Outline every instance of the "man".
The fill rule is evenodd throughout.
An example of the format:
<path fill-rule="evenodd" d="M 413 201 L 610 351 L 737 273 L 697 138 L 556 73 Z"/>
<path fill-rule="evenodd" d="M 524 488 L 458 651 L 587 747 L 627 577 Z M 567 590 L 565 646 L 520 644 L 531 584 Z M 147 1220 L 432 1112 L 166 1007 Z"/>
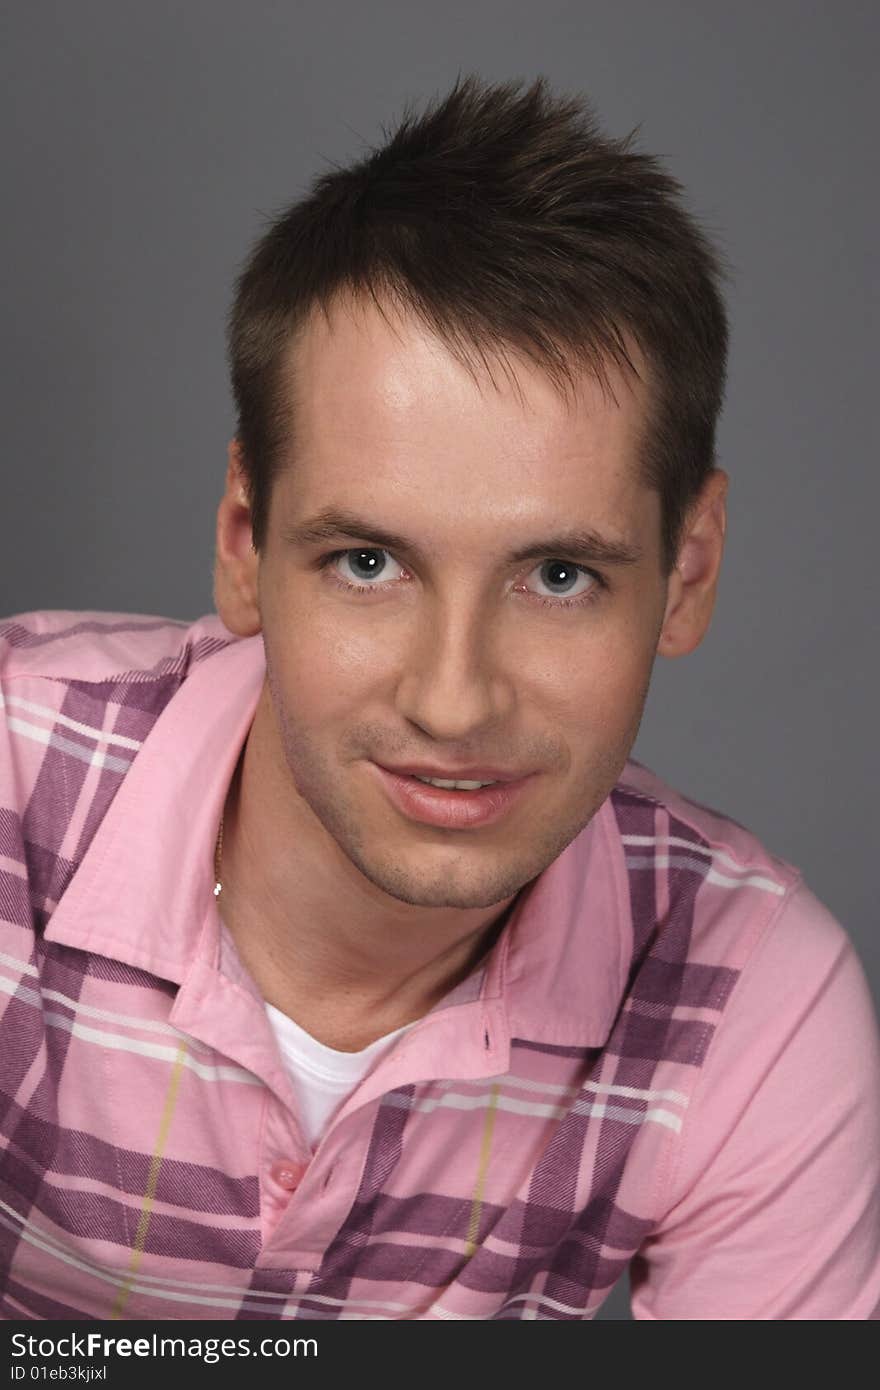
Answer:
<path fill-rule="evenodd" d="M 629 1263 L 636 1318 L 870 1318 L 879 1303 L 877 1033 L 861 968 L 845 933 L 792 869 L 731 820 L 695 804 L 630 760 L 656 653 L 676 658 L 696 648 L 710 623 L 722 553 L 727 479 L 713 459 L 727 341 L 716 259 L 657 162 L 599 134 L 584 106 L 533 86 L 488 86 L 469 78 L 361 162 L 326 175 L 262 237 L 239 282 L 229 336 L 238 421 L 217 521 L 216 616 L 189 625 L 120 615 L 28 614 L 3 624 L 3 1052 L 2 1289 L 6 1318 L 566 1319 L 591 1317 Z"/>

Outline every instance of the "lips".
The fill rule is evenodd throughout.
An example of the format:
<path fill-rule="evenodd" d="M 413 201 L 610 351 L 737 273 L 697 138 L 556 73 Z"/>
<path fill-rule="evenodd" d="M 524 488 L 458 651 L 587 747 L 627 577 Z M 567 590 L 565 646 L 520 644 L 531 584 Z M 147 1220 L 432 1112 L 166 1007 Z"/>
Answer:
<path fill-rule="evenodd" d="M 432 768 L 398 771 L 373 763 L 371 767 L 390 802 L 406 819 L 450 830 L 473 830 L 496 822 L 508 813 L 529 786 L 534 774 L 515 776 L 499 769 L 480 768 L 450 771 Z M 495 783 L 476 790 L 458 790 L 434 787 L 417 779 L 423 776 L 438 777 L 444 780 L 489 781 Z"/>
<path fill-rule="evenodd" d="M 390 767 L 386 765 L 378 765 L 394 775 L 427 778 L 450 781 L 511 782 L 519 780 L 528 775 L 524 772 L 482 766 L 459 769 L 451 769 L 439 768 L 426 765 L 408 765 L 401 767 Z"/>

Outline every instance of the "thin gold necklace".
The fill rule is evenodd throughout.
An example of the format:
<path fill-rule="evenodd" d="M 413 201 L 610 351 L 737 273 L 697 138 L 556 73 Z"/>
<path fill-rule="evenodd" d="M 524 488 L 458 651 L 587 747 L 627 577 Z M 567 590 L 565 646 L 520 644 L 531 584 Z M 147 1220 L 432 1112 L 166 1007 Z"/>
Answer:
<path fill-rule="evenodd" d="M 214 855 L 214 870 L 215 884 L 213 890 L 214 897 L 218 899 L 222 892 L 221 869 L 225 813 L 231 788 L 237 788 L 237 781 L 240 777 L 245 745 L 242 746 L 227 793 L 227 797 L 224 801 L 221 810 L 221 815 Z"/>
<path fill-rule="evenodd" d="M 213 891 L 214 898 L 219 898 L 222 891 L 221 872 L 221 863 L 225 807 L 221 817 L 214 856 L 214 863 L 215 885 Z"/>

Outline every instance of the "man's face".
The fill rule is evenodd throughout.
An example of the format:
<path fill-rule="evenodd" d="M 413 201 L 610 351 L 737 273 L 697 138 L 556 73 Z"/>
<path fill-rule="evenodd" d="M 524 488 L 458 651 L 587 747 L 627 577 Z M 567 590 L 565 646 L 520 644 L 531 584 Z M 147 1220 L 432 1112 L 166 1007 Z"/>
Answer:
<path fill-rule="evenodd" d="M 292 804 L 376 886 L 396 899 L 425 907 L 476 908 L 502 902 L 542 871 L 581 830 L 609 794 L 635 741 L 663 619 L 667 588 L 660 566 L 660 501 L 637 478 L 637 442 L 647 403 L 641 383 L 613 376 L 615 401 L 586 376 L 574 401 L 565 402 L 537 367 L 517 361 L 515 387 L 500 369 L 476 380 L 416 318 L 393 316 L 391 327 L 374 306 L 336 307 L 328 322 L 316 314 L 290 358 L 295 442 L 274 487 L 266 545 L 259 562 L 258 592 L 280 764 L 289 769 Z M 639 555 L 628 563 L 607 563 L 575 548 L 575 535 L 589 532 Z M 432 790 L 406 770 L 439 777 L 502 780 L 487 791 Z M 344 513 L 351 519 L 331 534 L 327 518 Z"/>

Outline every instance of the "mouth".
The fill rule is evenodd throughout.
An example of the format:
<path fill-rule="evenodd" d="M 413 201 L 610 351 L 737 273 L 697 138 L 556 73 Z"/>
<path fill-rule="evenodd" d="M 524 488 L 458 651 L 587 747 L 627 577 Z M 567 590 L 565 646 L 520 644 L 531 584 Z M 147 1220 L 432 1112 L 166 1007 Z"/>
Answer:
<path fill-rule="evenodd" d="M 382 788 L 395 808 L 410 820 L 447 829 L 473 829 L 497 822 L 510 811 L 536 774 L 532 773 L 517 775 L 488 768 L 468 769 L 458 772 L 454 778 L 431 769 L 392 770 L 372 763 Z"/>

